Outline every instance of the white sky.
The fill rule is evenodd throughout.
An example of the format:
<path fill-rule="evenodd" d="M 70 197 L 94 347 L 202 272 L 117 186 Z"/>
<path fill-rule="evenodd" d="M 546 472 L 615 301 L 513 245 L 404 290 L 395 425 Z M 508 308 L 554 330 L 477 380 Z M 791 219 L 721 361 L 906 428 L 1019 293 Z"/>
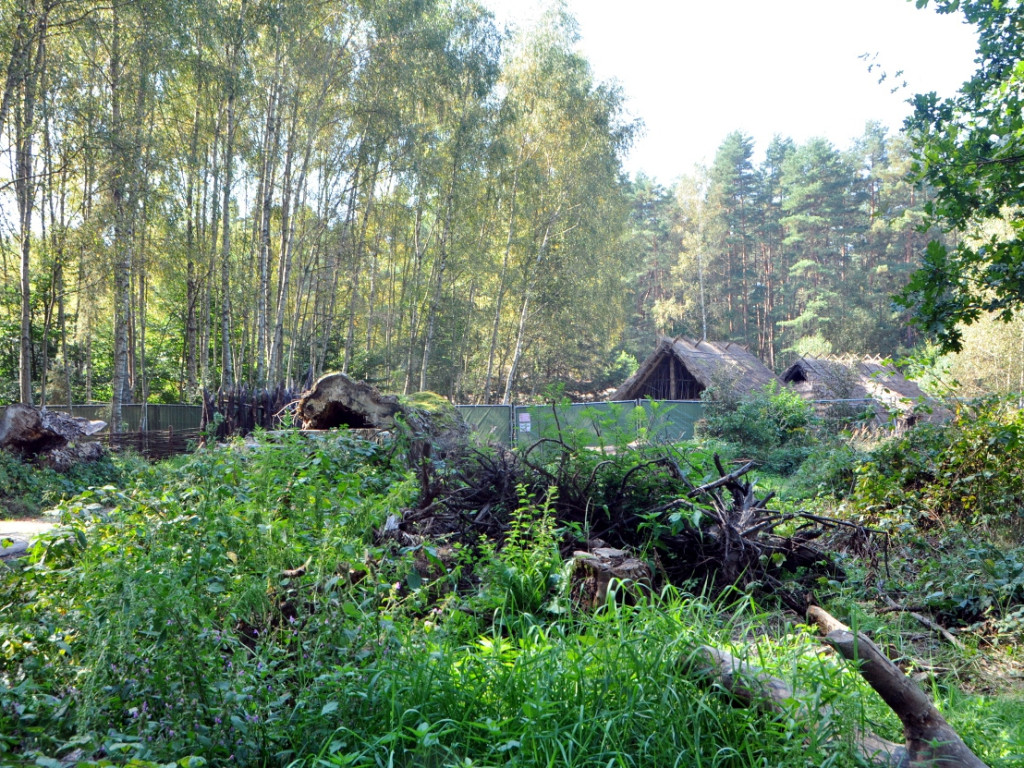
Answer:
<path fill-rule="evenodd" d="M 710 163 L 726 134 L 737 129 L 753 136 L 760 154 L 776 132 L 800 142 L 821 135 L 845 149 L 870 120 L 877 120 L 897 131 L 910 108 L 905 101 L 914 93 L 934 90 L 945 96 L 952 95 L 974 70 L 975 35 L 958 14 L 941 16 L 929 9 L 919 10 L 908 0 L 567 0 L 568 8 L 580 23 L 582 53 L 590 60 L 597 81 L 617 80 L 623 89 L 629 114 L 644 121 L 645 129 L 626 161 L 626 169 L 634 174 L 640 170 L 666 184 L 691 171 L 696 163 Z M 482 0 L 495 14 L 499 23 L 526 25 L 538 15 L 537 0 Z M 870 73 L 860 54 L 870 54 L 881 67 Z M 879 85 L 879 69 L 889 72 L 888 80 Z M 906 81 L 906 87 L 892 94 L 891 88 Z"/>

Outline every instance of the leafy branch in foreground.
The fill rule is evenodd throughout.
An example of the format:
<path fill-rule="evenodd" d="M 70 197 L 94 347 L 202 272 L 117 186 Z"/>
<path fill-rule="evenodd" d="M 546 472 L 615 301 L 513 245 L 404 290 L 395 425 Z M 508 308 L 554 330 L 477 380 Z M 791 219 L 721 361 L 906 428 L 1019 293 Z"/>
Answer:
<path fill-rule="evenodd" d="M 959 324 L 971 325 L 985 313 L 997 313 L 1002 320 L 1009 320 L 1024 300 L 1024 221 L 1016 211 L 1024 200 L 1024 119 L 1021 108 L 1021 86 L 1024 81 L 1024 10 L 1019 3 L 984 0 L 934 0 L 939 13 L 962 12 L 967 22 L 978 28 L 978 70 L 955 96 L 940 100 L 935 93 L 917 95 L 907 127 L 915 147 L 915 166 L 919 179 L 935 191 L 935 200 L 925 205 L 932 224 L 965 234 L 950 248 L 936 240 L 929 244 L 923 265 L 897 300 L 916 311 L 919 324 L 937 336 L 944 351 L 958 351 L 963 344 Z M 1004 232 L 985 232 L 985 224 L 994 220 L 1005 221 Z M 930 0 L 917 0 L 917 7 L 927 6 Z"/>

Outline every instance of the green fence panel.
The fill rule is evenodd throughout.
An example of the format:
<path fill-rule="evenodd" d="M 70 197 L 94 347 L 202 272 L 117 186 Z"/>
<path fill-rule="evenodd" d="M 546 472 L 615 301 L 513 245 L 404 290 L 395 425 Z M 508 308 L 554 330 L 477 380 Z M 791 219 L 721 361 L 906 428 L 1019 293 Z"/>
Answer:
<path fill-rule="evenodd" d="M 474 435 L 486 441 L 501 444 L 509 448 L 512 444 L 511 424 L 513 407 L 506 405 L 458 405 L 457 409 L 470 427 Z"/>
<path fill-rule="evenodd" d="M 530 445 L 544 438 L 560 439 L 594 447 L 614 445 L 628 435 L 627 442 L 634 439 L 637 432 L 634 412 L 637 407 L 635 401 L 612 403 L 594 403 L 516 407 L 513 427 L 517 444 Z"/>
<path fill-rule="evenodd" d="M 694 435 L 695 425 L 704 416 L 704 403 L 699 401 L 657 401 L 645 400 L 640 404 L 647 417 L 648 439 L 652 442 L 677 442 L 692 439 Z"/>
<path fill-rule="evenodd" d="M 516 407 L 513 427 L 517 444 L 528 446 L 544 438 L 570 438 L 577 443 L 593 447 L 603 447 L 643 439 L 652 442 L 676 442 L 693 438 L 695 423 L 703 417 L 703 403 L 696 401 L 626 401 L 599 403 Z"/>
<path fill-rule="evenodd" d="M 124 422 L 124 431 L 129 432 L 139 431 L 144 411 L 147 419 L 147 431 L 167 431 L 182 432 L 196 430 L 201 427 L 202 406 L 181 404 L 123 404 L 122 409 L 122 418 Z M 70 408 L 66 405 L 48 405 L 49 410 L 68 413 L 76 417 L 110 422 L 110 404 L 72 405 Z M 0 405 L 0 419 L 5 409 Z"/>
<path fill-rule="evenodd" d="M 515 444 L 528 446 L 545 437 L 571 438 L 582 444 L 594 447 L 609 446 L 642 438 L 652 441 L 671 442 L 693 438 L 693 425 L 703 416 L 703 403 L 690 401 L 627 401 L 560 405 L 556 406 L 462 405 L 456 406 L 474 434 L 483 440 L 509 447 Z M 199 430 L 203 406 L 175 404 L 148 404 L 145 408 L 148 432 L 171 431 L 176 433 Z M 92 420 L 110 421 L 110 404 L 51 406 L 55 410 Z M 125 432 L 139 432 L 145 406 L 140 404 L 124 404 L 121 409 Z M 5 409 L 0 405 L 0 418 Z"/>

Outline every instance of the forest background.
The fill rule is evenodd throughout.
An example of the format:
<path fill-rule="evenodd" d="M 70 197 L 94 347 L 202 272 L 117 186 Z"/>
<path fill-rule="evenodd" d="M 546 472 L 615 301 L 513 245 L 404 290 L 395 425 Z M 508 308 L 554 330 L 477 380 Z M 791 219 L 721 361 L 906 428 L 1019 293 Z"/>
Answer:
<path fill-rule="evenodd" d="M 712 164 L 668 187 L 624 174 L 621 161 L 640 125 L 626 118 L 620 90 L 596 80 L 578 52 L 575 20 L 556 4 L 533 28 L 512 36 L 499 32 L 490 14 L 471 0 L 393 0 L 389 2 L 136 2 L 112 5 L 54 0 L 0 0 L 0 151 L 6 161 L 0 171 L 0 402 L 113 402 L 115 424 L 122 402 L 196 402 L 203 388 L 289 384 L 336 369 L 394 391 L 436 390 L 461 403 L 525 402 L 555 383 L 584 398 L 622 381 L 661 332 L 742 342 L 777 369 L 799 353 L 906 355 L 923 341 L 891 299 L 917 268 L 928 240 L 950 236 L 923 228 L 930 191 L 915 182 L 911 141 L 872 122 L 848 148 L 817 138 L 800 145 L 780 135 L 762 149 L 739 131 L 725 137 Z M 970 375 L 984 387 L 1016 386 L 1021 360 L 1019 323 L 994 329 L 981 322 Z M 1000 362 L 981 371 L 978 349 Z"/>

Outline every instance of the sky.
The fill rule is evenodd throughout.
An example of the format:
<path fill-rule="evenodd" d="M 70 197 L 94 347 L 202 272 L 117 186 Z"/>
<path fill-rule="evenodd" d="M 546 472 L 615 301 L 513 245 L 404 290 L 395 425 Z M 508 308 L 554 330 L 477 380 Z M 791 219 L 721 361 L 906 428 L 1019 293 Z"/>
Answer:
<path fill-rule="evenodd" d="M 846 149 L 872 119 L 897 132 L 910 108 L 906 102 L 914 93 L 935 91 L 941 96 L 951 96 L 974 71 L 975 34 L 959 15 L 940 15 L 906 0 L 567 0 L 566 4 L 580 24 L 580 50 L 590 62 L 597 81 L 616 80 L 624 92 L 628 114 L 643 121 L 645 128 L 624 163 L 631 175 L 642 172 L 667 185 L 700 163 L 709 164 L 726 135 L 737 129 L 754 138 L 759 153 L 777 133 L 800 142 L 819 135 Z M 482 0 L 501 24 L 528 26 L 538 16 L 540 4 L 534 0 Z M 884 82 L 878 83 L 882 72 L 889 73 Z"/>

